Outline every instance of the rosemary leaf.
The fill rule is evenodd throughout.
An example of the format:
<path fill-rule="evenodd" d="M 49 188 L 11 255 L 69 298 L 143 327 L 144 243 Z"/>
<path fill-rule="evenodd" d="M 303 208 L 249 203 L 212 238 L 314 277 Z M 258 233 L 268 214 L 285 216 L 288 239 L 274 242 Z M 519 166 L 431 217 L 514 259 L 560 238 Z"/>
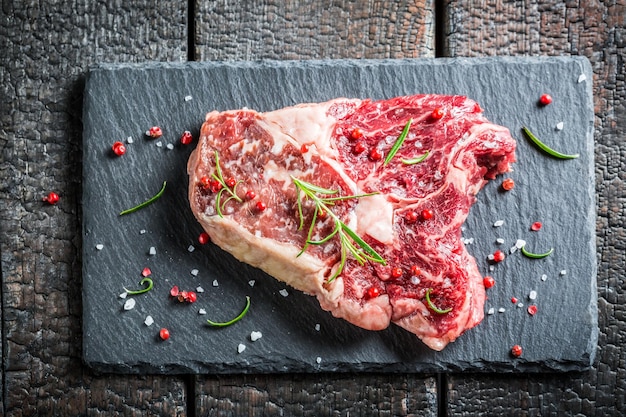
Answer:
<path fill-rule="evenodd" d="M 395 155 L 400 148 L 403 144 L 408 134 L 412 121 L 412 119 L 409 119 L 400 135 L 395 142 L 384 161 L 384 165 L 387 165 Z"/>

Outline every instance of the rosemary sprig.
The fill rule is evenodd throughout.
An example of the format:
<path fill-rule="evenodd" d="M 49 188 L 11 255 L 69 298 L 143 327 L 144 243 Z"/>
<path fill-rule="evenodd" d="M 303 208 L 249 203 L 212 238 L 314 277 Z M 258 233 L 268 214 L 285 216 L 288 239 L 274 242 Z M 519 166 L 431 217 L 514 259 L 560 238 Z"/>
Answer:
<path fill-rule="evenodd" d="M 124 287 L 124 289 L 128 295 L 136 295 L 144 293 L 150 291 L 153 287 L 153 282 L 151 278 L 147 277 L 145 277 L 140 281 L 140 285 L 144 285 L 146 282 L 148 285 L 147 287 L 140 290 L 129 290 Z"/>
<path fill-rule="evenodd" d="M 386 261 L 368 244 L 351 229 L 335 214 L 330 210 L 329 206 L 334 206 L 334 202 L 370 196 L 377 194 L 376 192 L 364 194 L 345 196 L 333 196 L 339 192 L 335 190 L 323 188 L 302 180 L 300 180 L 292 176 L 292 180 L 298 191 L 297 201 L 298 213 L 300 219 L 299 230 L 304 227 L 304 218 L 302 206 L 303 201 L 302 196 L 306 199 L 310 199 L 315 205 L 313 216 L 309 227 L 305 244 L 300 252 L 298 256 L 305 252 L 309 245 L 320 245 L 327 242 L 336 235 L 339 237 L 341 245 L 341 256 L 339 266 L 334 274 L 327 282 L 331 282 L 340 275 L 344 267 L 349 253 L 362 265 L 367 261 L 372 261 L 386 266 Z M 335 223 L 335 227 L 332 232 L 325 237 L 319 240 L 311 240 L 316 222 L 320 212 L 327 213 Z"/>
<path fill-rule="evenodd" d="M 432 292 L 432 288 L 428 288 L 425 295 L 428 306 L 430 309 L 439 314 L 445 314 L 453 310 L 452 309 L 452 308 L 445 309 L 441 309 L 434 305 L 430 298 L 430 293 Z"/>
<path fill-rule="evenodd" d="M 167 182 L 165 180 L 159 192 L 148 200 L 133 207 L 125 210 L 119 213 L 120 216 L 128 214 L 136 211 L 147 206 L 155 201 L 159 198 L 161 197 L 165 190 Z"/>
<path fill-rule="evenodd" d="M 412 121 L 412 119 L 409 119 L 400 135 L 395 142 L 384 161 L 384 165 L 387 165 L 395 155 L 400 148 L 404 142 L 408 134 Z"/>
<path fill-rule="evenodd" d="M 559 159 L 575 159 L 579 157 L 579 154 L 565 154 L 557 151 L 551 148 L 538 139 L 528 128 L 522 127 L 523 131 L 530 140 L 538 147 L 549 155 Z"/>
<path fill-rule="evenodd" d="M 429 155 L 430 151 L 427 150 L 424 154 L 418 157 L 410 159 L 401 159 L 401 162 L 406 165 L 412 165 L 420 163 L 424 161 Z"/>
<path fill-rule="evenodd" d="M 242 180 L 238 180 L 232 188 L 227 185 L 223 177 L 219 161 L 219 155 L 217 150 L 214 151 L 215 161 L 216 166 L 215 173 L 212 174 L 212 177 L 220 183 L 221 187 L 216 197 L 216 210 L 219 216 L 223 217 L 222 211 L 227 203 L 232 200 L 236 200 L 237 202 L 242 203 L 243 201 L 236 193 L 236 188 L 239 183 L 243 182 Z M 224 191 L 231 195 L 223 202 L 221 202 L 221 198 Z"/>
<path fill-rule="evenodd" d="M 554 250 L 554 248 L 550 248 L 547 252 L 541 253 L 534 253 L 530 252 L 525 249 L 524 245 L 521 249 L 522 254 L 527 257 L 529 258 L 536 259 L 542 259 L 552 254 Z"/>
<path fill-rule="evenodd" d="M 229 326 L 235 323 L 240 320 L 245 316 L 249 309 L 251 304 L 249 296 L 246 296 L 246 304 L 244 308 L 239 315 L 238 315 L 234 318 L 228 321 L 224 322 L 215 322 L 207 319 L 207 323 L 215 327 L 224 327 Z"/>

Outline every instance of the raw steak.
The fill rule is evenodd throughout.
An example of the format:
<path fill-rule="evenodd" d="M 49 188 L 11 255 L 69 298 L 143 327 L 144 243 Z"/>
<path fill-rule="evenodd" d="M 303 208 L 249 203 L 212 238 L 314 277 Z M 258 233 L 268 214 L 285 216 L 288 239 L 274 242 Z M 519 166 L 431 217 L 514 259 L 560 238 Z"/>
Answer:
<path fill-rule="evenodd" d="M 482 320 L 485 291 L 475 260 L 467 251 L 461 239 L 461 227 L 478 192 L 487 181 L 508 170 L 514 160 L 515 142 L 506 128 L 489 123 L 477 103 L 463 96 L 418 95 L 379 101 L 340 98 L 325 103 L 300 105 L 262 114 L 248 109 L 209 113 L 201 130 L 200 140 L 188 163 L 190 205 L 196 217 L 215 243 L 239 259 L 300 290 L 317 297 L 322 308 L 358 326 L 373 330 L 385 329 L 392 322 L 416 334 L 427 346 L 438 351 Z M 334 201 L 314 218 L 315 204 L 295 187 L 294 178 L 337 193 L 317 197 L 354 197 Z M 367 248 L 350 238 L 349 229 L 362 239 L 383 261 L 368 259 L 361 263 L 348 250 L 342 263 L 342 251 L 350 245 L 368 255 Z M 388 163 L 384 162 L 410 118 L 411 124 L 403 144 Z M 338 220 L 347 226 L 322 244 L 306 244 L 311 229 L 310 240 L 320 240 L 332 234 Z M 429 152 L 423 162 L 409 164 L 403 162 Z"/>

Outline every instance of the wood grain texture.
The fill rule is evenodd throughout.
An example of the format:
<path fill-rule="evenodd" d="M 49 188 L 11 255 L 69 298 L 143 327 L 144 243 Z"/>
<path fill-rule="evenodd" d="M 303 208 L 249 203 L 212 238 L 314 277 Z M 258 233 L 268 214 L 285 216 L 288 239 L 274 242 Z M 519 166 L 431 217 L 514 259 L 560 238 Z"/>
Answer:
<path fill-rule="evenodd" d="M 600 341 L 593 370 L 582 374 L 542 376 L 495 377 L 491 375 L 453 375 L 449 379 L 448 414 L 453 416 L 476 415 L 583 415 L 588 416 L 623 415 L 626 411 L 626 373 L 624 369 L 626 328 L 625 237 L 626 178 L 623 173 L 626 165 L 626 143 L 624 137 L 626 122 L 626 94 L 624 58 L 626 54 L 626 5 L 622 2 L 589 1 L 550 2 L 447 1 L 445 56 L 520 55 L 538 54 L 547 55 L 584 55 L 590 59 L 594 72 L 595 133 L 596 191 L 598 206 L 597 232 Z"/>
<path fill-rule="evenodd" d="M 418 416 L 433 417 L 437 416 L 437 394 L 435 378 L 401 374 L 373 375 L 333 374 L 319 374 L 315 375 L 287 375 L 231 377 L 214 377 L 204 378 L 197 388 L 198 415 L 223 416 L 271 416 L 275 415 L 320 417 L 325 416 L 356 416 L 367 415 Z"/>
<path fill-rule="evenodd" d="M 2 272 L 3 330 L 3 402 L 0 414 L 9 416 L 50 415 L 154 415 L 163 410 L 169 415 L 186 415 L 186 396 L 184 379 L 178 378 L 96 376 L 81 364 L 81 230 L 80 219 L 82 90 L 85 72 L 90 64 L 101 61 L 186 60 L 186 4 L 174 1 L 26 1 L 3 1 L 0 13 L 0 37 L 3 52 L 0 56 L 1 113 L 0 149 L 3 155 L 0 173 L 0 235 Z M 56 191 L 62 200 L 54 207 L 41 201 L 48 191 Z"/>
<path fill-rule="evenodd" d="M 360 1 L 356 0 L 290 1 L 271 0 L 259 2 L 218 2 L 196 1 L 196 20 L 195 33 L 196 55 L 198 60 L 324 59 L 340 58 L 405 58 L 434 56 L 434 0 L 422 0 L 390 2 L 378 0 Z"/>

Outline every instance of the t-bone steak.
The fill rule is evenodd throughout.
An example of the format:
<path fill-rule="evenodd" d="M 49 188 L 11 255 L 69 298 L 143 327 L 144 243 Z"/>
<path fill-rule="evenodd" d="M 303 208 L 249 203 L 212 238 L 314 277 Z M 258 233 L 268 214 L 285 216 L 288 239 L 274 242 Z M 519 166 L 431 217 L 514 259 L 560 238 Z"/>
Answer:
<path fill-rule="evenodd" d="M 508 170 L 515 159 L 515 143 L 507 128 L 490 123 L 476 102 L 463 96 L 415 95 L 378 101 L 342 98 L 315 104 L 304 104 L 264 113 L 246 109 L 208 113 L 201 129 L 199 142 L 188 163 L 190 205 L 193 213 L 214 242 L 238 259 L 258 268 L 297 289 L 317 297 L 322 308 L 364 329 L 383 330 L 392 322 L 417 335 L 430 348 L 439 350 L 481 321 L 484 314 L 485 288 L 475 260 L 466 250 L 460 230 L 479 191 L 487 181 Z M 314 200 L 295 185 L 297 180 L 335 193 L 313 193 L 328 203 L 316 213 Z M 410 126 L 401 146 L 399 138 L 410 120 Z M 307 239 L 324 243 L 307 244 Z M 338 224 L 342 225 L 337 233 L 332 234 Z M 414 161 L 426 155 L 422 162 Z"/>

